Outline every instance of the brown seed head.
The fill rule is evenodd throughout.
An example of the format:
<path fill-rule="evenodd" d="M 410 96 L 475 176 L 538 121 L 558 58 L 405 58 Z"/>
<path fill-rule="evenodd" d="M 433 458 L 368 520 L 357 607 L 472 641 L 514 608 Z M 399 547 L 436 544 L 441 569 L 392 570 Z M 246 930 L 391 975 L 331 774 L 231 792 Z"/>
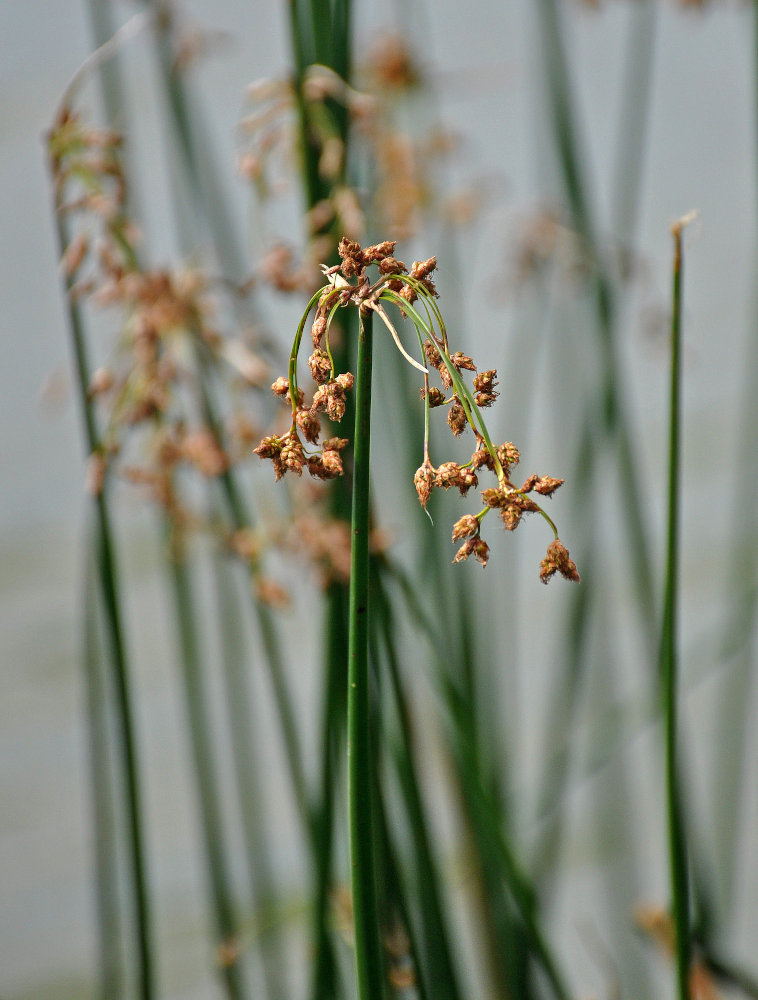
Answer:
<path fill-rule="evenodd" d="M 323 452 L 331 451 L 338 452 L 344 449 L 349 442 L 348 438 L 333 437 L 326 440 L 323 444 Z"/>
<path fill-rule="evenodd" d="M 447 422 L 452 432 L 456 437 L 461 435 L 467 426 L 467 421 L 465 411 L 461 403 L 456 399 L 451 406 L 448 412 L 447 418 Z"/>
<path fill-rule="evenodd" d="M 439 370 L 442 365 L 441 355 L 436 347 L 428 338 L 424 343 L 423 350 L 428 363 L 434 368 Z"/>
<path fill-rule="evenodd" d="M 321 454 L 317 454 L 309 457 L 307 463 L 307 469 L 312 478 L 323 480 L 328 479 L 323 463 Z"/>
<path fill-rule="evenodd" d="M 513 531 L 517 528 L 521 520 L 523 512 L 519 504 L 515 503 L 511 503 L 506 506 L 500 508 L 500 516 L 506 530 Z"/>
<path fill-rule="evenodd" d="M 509 502 L 510 494 L 500 486 L 495 488 L 489 488 L 481 491 L 482 500 L 487 507 L 496 509 L 506 507 Z"/>
<path fill-rule="evenodd" d="M 473 452 L 471 460 L 471 466 L 476 470 L 485 467 L 494 472 L 494 462 L 490 453 L 486 448 L 480 447 Z"/>
<path fill-rule="evenodd" d="M 471 371 L 476 371 L 476 367 L 473 361 L 470 357 L 465 355 L 460 352 L 455 352 L 450 359 L 452 363 L 459 372 L 463 369 Z"/>
<path fill-rule="evenodd" d="M 274 394 L 283 398 L 289 393 L 289 380 L 284 376 L 280 376 L 271 384 L 271 389 Z"/>
<path fill-rule="evenodd" d="M 302 408 L 297 411 L 296 416 L 296 421 L 298 426 L 302 431 L 307 441 L 313 444 L 318 442 L 320 431 L 320 422 L 315 414 L 310 410 Z"/>
<path fill-rule="evenodd" d="M 406 265 L 402 262 L 391 256 L 387 256 L 379 261 L 378 268 L 381 274 L 389 275 L 390 274 L 399 274 L 407 271 Z"/>
<path fill-rule="evenodd" d="M 308 359 L 308 363 L 313 380 L 319 385 L 327 383 L 330 379 L 332 370 L 331 363 L 328 353 L 321 349 L 316 349 Z"/>
<path fill-rule="evenodd" d="M 254 452 L 262 459 L 271 459 L 279 455 L 282 449 L 283 443 L 281 438 L 277 436 L 265 436 Z"/>
<path fill-rule="evenodd" d="M 301 477 L 303 466 L 307 463 L 302 445 L 297 438 L 291 436 L 285 441 L 280 454 L 280 458 L 285 470 L 292 471 Z"/>
<path fill-rule="evenodd" d="M 325 316 L 319 314 L 315 319 L 312 325 L 311 332 L 312 340 L 314 348 L 319 348 L 326 331 L 327 323 Z"/>
<path fill-rule="evenodd" d="M 470 555 L 474 553 L 476 546 L 476 538 L 471 537 L 466 540 L 456 553 L 453 560 L 453 563 L 458 563 L 467 560 Z"/>
<path fill-rule="evenodd" d="M 452 539 L 454 542 L 465 538 L 474 536 L 479 533 L 480 523 L 476 516 L 469 514 L 465 514 L 453 525 Z"/>
<path fill-rule="evenodd" d="M 420 391 L 420 396 L 423 399 L 428 397 L 430 408 L 434 408 L 443 405 L 446 401 L 444 393 L 437 387 L 430 387 L 428 394 L 423 387 Z"/>
<path fill-rule="evenodd" d="M 493 391 L 495 385 L 498 384 L 496 378 L 497 374 L 496 370 L 489 370 L 476 374 L 473 380 L 473 386 L 475 390 L 479 392 L 490 393 Z"/>
<path fill-rule="evenodd" d="M 548 477 L 540 477 L 535 480 L 534 489 L 540 494 L 544 496 L 550 496 L 563 484 L 564 480 Z"/>
<path fill-rule="evenodd" d="M 505 442 L 497 448 L 496 453 L 499 460 L 506 474 L 509 475 L 511 467 L 518 464 L 520 457 L 518 449 L 510 442 Z"/>
<path fill-rule="evenodd" d="M 414 476 L 414 485 L 422 507 L 426 509 L 435 481 L 435 471 L 431 464 L 427 460 L 416 472 Z"/>
<path fill-rule="evenodd" d="M 559 539 L 555 539 L 548 547 L 546 555 L 540 565 L 540 578 L 546 585 L 551 578 L 557 572 L 570 581 L 579 582 L 580 578 L 575 563 L 570 559 L 568 550 Z"/>
<path fill-rule="evenodd" d="M 481 538 L 475 539 L 474 554 L 477 561 L 481 564 L 483 568 L 486 566 L 489 559 L 489 545 Z"/>
<path fill-rule="evenodd" d="M 345 413 L 346 403 L 346 394 L 344 386 L 338 380 L 344 376 L 339 376 L 337 380 L 329 383 L 323 387 L 326 392 L 326 410 L 330 419 L 336 422 L 340 422 Z"/>
<path fill-rule="evenodd" d="M 465 496 L 472 487 L 478 486 L 478 479 L 475 473 L 470 469 L 461 469 L 459 480 L 457 485 L 462 496 Z"/>
<path fill-rule="evenodd" d="M 390 257 L 393 253 L 397 241 L 385 241 L 363 249 L 363 258 L 367 264 L 375 263 L 385 258 Z"/>
<path fill-rule="evenodd" d="M 459 463 L 453 462 L 446 462 L 439 466 L 436 471 L 434 485 L 445 489 L 446 490 L 459 485 L 461 481 L 461 469 Z"/>
<path fill-rule="evenodd" d="M 433 256 L 423 261 L 414 261 L 411 268 L 410 273 L 413 278 L 421 280 L 428 277 L 437 267 L 437 256 Z"/>
<path fill-rule="evenodd" d="M 322 464 L 327 479 L 336 478 L 343 475 L 343 464 L 339 452 L 330 450 L 324 450 L 322 458 Z"/>

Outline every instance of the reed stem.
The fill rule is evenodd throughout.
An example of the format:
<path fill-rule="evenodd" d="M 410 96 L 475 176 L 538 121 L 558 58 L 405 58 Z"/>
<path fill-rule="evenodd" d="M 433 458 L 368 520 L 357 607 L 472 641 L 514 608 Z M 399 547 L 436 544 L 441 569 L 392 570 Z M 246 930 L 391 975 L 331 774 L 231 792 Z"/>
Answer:
<path fill-rule="evenodd" d="M 373 793 L 369 684 L 369 582 L 370 440 L 372 356 L 372 315 L 362 310 L 360 316 L 356 386 L 356 402 L 353 493 L 351 527 L 352 548 L 349 606 L 348 727 L 348 796 L 351 873 L 357 980 L 359 1000 L 382 1000 L 382 959 L 380 947 L 375 877 L 372 797 Z"/>
<path fill-rule="evenodd" d="M 683 819 L 677 746 L 678 732 L 677 690 L 678 676 L 677 647 L 677 618 L 679 579 L 679 544 L 681 437 L 680 424 L 681 396 L 681 297 L 682 275 L 682 220 L 671 228 L 675 243 L 673 274 L 673 302 L 671 326 L 671 355 L 668 510 L 666 572 L 660 663 L 665 729 L 665 746 L 666 794 L 672 906 L 675 935 L 675 950 L 678 994 L 679 1000 L 688 1000 L 691 953 L 691 935 L 687 849 Z"/>
<path fill-rule="evenodd" d="M 139 996 L 144 1000 L 151 1000 L 155 995 L 153 976 L 153 956 L 144 845 L 143 820 L 128 660 L 123 633 L 119 581 L 109 509 L 105 491 L 100 490 L 94 500 L 95 516 L 95 557 L 99 584 L 102 594 L 106 635 L 115 692 L 115 712 L 119 757 L 125 788 L 129 877 L 134 899 L 134 931 L 137 949 Z M 67 279 L 67 310 L 76 371 L 76 385 L 81 404 L 88 455 L 98 455 L 100 444 L 95 415 L 88 391 L 91 375 L 81 310 L 70 294 L 72 281 Z M 60 214 L 56 212 L 56 229 L 59 253 L 63 254 L 69 242 L 67 227 Z"/>

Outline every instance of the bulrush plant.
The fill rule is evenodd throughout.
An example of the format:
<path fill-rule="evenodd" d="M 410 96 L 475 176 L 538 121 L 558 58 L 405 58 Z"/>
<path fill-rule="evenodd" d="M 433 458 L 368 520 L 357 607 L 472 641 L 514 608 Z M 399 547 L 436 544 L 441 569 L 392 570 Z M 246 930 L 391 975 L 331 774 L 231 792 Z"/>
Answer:
<path fill-rule="evenodd" d="M 349 439 L 332 436 L 320 443 L 322 415 L 339 424 L 345 413 L 347 393 L 355 389 L 355 429 L 353 445 L 348 671 L 348 796 L 351 870 L 357 982 L 360 1000 L 382 1000 L 384 978 L 374 854 L 373 795 L 377 775 L 372 753 L 369 684 L 370 485 L 372 321 L 375 314 L 386 327 L 404 358 L 423 375 L 425 426 L 423 461 L 414 478 L 417 494 L 425 510 L 434 489 L 457 488 L 463 497 L 479 485 L 479 476 L 485 469 L 495 477 L 495 485 L 482 490 L 483 507 L 476 513 L 463 515 L 453 527 L 453 540 L 462 543 L 453 561 L 459 562 L 473 556 L 485 567 L 490 550 L 481 536 L 481 523 L 491 510 L 498 510 L 505 529 L 513 531 L 526 513 L 540 513 L 555 535 L 540 566 L 540 578 L 546 583 L 556 572 L 576 582 L 580 576 L 552 521 L 533 495 L 551 496 L 563 480 L 531 474 L 519 488 L 510 477 L 520 455 L 513 444 L 494 445 L 481 412 L 498 398 L 496 370 L 478 372 L 472 358 L 451 349 L 432 276 L 437 258 L 414 262 L 410 269 L 394 256 L 395 241 L 386 241 L 364 248 L 345 236 L 337 247 L 341 263 L 322 268 L 326 283 L 312 295 L 298 325 L 289 360 L 288 374 L 275 379 L 271 390 L 291 407 L 292 421 L 287 432 L 266 436 L 255 450 L 260 458 L 272 461 L 276 480 L 291 472 L 300 477 L 304 470 L 320 481 L 344 475 L 343 452 Z M 429 436 L 431 408 L 448 408 L 448 424 L 457 438 L 469 427 L 475 436 L 475 451 L 465 465 L 450 460 L 435 467 L 430 459 Z M 336 371 L 329 332 L 339 308 L 358 309 L 359 335 L 356 374 Z M 298 380 L 298 359 L 306 325 L 315 307 L 308 364 L 316 389 L 308 406 Z M 423 364 L 406 350 L 387 309 L 392 306 L 414 323 Z M 430 368 L 437 372 L 442 388 L 430 386 Z M 471 389 L 464 380 L 463 372 L 475 372 Z M 378 277 L 370 278 L 368 267 L 377 267 Z"/>
<path fill-rule="evenodd" d="M 437 264 L 436 257 L 414 262 L 410 269 L 393 255 L 396 241 L 387 241 L 362 249 L 359 244 L 343 236 L 338 248 L 341 264 L 322 268 L 327 282 L 312 296 L 299 324 L 291 351 L 288 374 L 275 379 L 271 390 L 292 408 L 292 424 L 285 433 L 266 436 L 255 450 L 260 458 L 271 460 L 277 481 L 289 471 L 300 477 L 304 470 L 320 481 L 344 475 L 342 453 L 349 439 L 333 436 L 320 443 L 322 414 L 338 424 L 344 415 L 347 394 L 356 382 L 351 372 L 336 373 L 329 332 L 339 308 L 356 307 L 364 320 L 374 313 L 387 328 L 403 357 L 422 374 L 425 427 L 423 460 L 413 479 L 420 503 L 425 511 L 434 490 L 457 488 L 464 497 L 479 486 L 480 474 L 490 472 L 496 484 L 480 491 L 483 505 L 476 513 L 464 514 L 453 526 L 452 541 L 462 543 L 453 560 L 456 564 L 473 556 L 484 567 L 489 559 L 489 546 L 481 536 L 482 521 L 492 510 L 497 510 L 506 530 L 515 531 L 525 514 L 538 513 L 555 535 L 540 566 L 540 579 L 546 584 L 556 573 L 578 582 L 578 570 L 558 536 L 556 525 L 534 496 L 551 497 L 564 480 L 531 473 L 519 487 L 511 477 L 521 455 L 511 441 L 494 446 L 481 411 L 497 400 L 497 372 L 493 369 L 479 371 L 471 357 L 451 349 L 432 276 Z M 470 428 L 476 445 L 468 462 L 446 461 L 435 467 L 430 458 L 430 410 L 447 408 L 447 424 L 456 438 Z M 315 306 L 315 316 L 311 327 L 312 349 L 307 364 L 316 387 L 309 405 L 298 382 L 297 364 L 306 323 Z M 386 307 L 395 306 L 415 327 L 424 364 L 414 359 L 404 346 Z M 430 385 L 431 368 L 435 371 L 442 388 Z M 378 268 L 378 277 L 372 281 L 367 270 L 372 265 Z M 464 381 L 463 372 L 473 372 L 471 388 Z"/>

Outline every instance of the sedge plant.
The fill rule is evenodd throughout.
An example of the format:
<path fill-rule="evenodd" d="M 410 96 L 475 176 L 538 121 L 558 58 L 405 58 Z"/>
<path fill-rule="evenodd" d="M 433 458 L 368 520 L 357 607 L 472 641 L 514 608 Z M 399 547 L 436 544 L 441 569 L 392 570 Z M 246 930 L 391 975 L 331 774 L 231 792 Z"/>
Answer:
<path fill-rule="evenodd" d="M 482 503 L 478 512 L 465 514 L 453 525 L 452 540 L 461 543 L 453 561 L 458 563 L 472 556 L 484 567 L 489 559 L 489 546 L 480 534 L 483 521 L 492 510 L 497 510 L 505 528 L 513 532 L 525 514 L 538 513 L 554 533 L 540 568 L 540 579 L 546 583 L 557 573 L 576 582 L 580 576 L 549 515 L 533 496 L 551 497 L 564 480 L 532 474 L 518 487 L 510 477 L 520 455 L 511 441 L 495 447 L 482 413 L 498 397 L 496 370 L 478 371 L 472 359 L 451 347 L 432 278 L 437 258 L 414 262 L 410 269 L 394 256 L 395 241 L 385 241 L 363 249 L 359 244 L 343 236 L 338 248 L 340 263 L 323 268 L 325 283 L 312 295 L 298 325 L 289 360 L 288 374 L 275 379 L 271 390 L 290 406 L 292 417 L 288 430 L 264 437 L 255 453 L 272 462 L 277 481 L 289 472 L 301 477 L 304 470 L 317 480 L 331 480 L 344 475 L 343 452 L 349 439 L 332 436 L 320 443 L 322 415 L 339 424 L 345 413 L 347 394 L 355 388 L 355 430 L 353 448 L 347 716 L 348 720 L 348 798 L 350 855 L 357 978 L 360 1000 L 380 1000 L 383 994 L 383 966 L 375 873 L 371 791 L 375 786 L 369 680 L 370 499 L 371 390 L 373 317 L 378 317 L 409 364 L 423 375 L 424 433 L 423 460 L 414 477 L 415 490 L 425 511 L 434 489 L 457 488 L 463 497 L 479 485 L 479 474 L 493 473 L 496 485 L 481 490 Z M 446 461 L 435 467 L 430 458 L 430 410 L 446 407 L 448 425 L 457 438 L 470 428 L 475 438 L 475 448 L 468 462 Z M 330 336 L 337 313 L 349 307 L 359 311 L 359 337 L 356 374 L 336 371 Z M 308 318 L 315 308 L 308 364 L 316 389 L 308 406 L 298 380 L 298 359 Z M 389 310 L 393 307 L 413 323 L 418 341 L 419 361 L 406 350 Z M 442 387 L 430 385 L 431 370 L 435 370 Z M 464 379 L 463 372 L 474 372 L 471 388 Z M 367 270 L 375 265 L 379 274 L 373 281 Z"/>

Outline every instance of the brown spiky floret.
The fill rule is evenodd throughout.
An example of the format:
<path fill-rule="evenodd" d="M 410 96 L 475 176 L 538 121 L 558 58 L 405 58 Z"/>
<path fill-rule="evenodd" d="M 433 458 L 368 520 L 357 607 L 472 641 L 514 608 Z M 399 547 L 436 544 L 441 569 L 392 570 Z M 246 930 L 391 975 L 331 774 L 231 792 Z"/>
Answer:
<path fill-rule="evenodd" d="M 396 241 L 383 241 L 383 242 L 373 245 L 363 250 L 363 258 L 367 264 L 375 263 L 392 256 L 396 245 Z"/>
<path fill-rule="evenodd" d="M 469 514 L 465 514 L 453 525 L 452 540 L 456 541 L 479 534 L 480 522 L 476 516 Z"/>
<path fill-rule="evenodd" d="M 428 459 L 416 472 L 414 476 L 414 485 L 422 507 L 426 509 L 429 500 L 435 483 L 435 471 Z"/>
<path fill-rule="evenodd" d="M 405 273 L 407 269 L 406 265 L 392 256 L 387 256 L 379 261 L 378 267 L 381 274 L 385 275 Z"/>
<path fill-rule="evenodd" d="M 475 558 L 484 568 L 489 560 L 489 545 L 480 537 L 472 537 L 467 539 L 457 552 L 453 560 L 454 564 L 468 559 L 473 554 Z"/>
<path fill-rule="evenodd" d="M 424 388 L 421 388 L 420 393 L 422 399 L 428 398 L 430 408 L 435 408 L 444 405 L 446 402 L 446 398 L 443 392 L 438 387 L 430 387 L 428 391 Z"/>
<path fill-rule="evenodd" d="M 540 565 L 540 580 L 546 584 L 552 577 L 557 572 L 569 581 L 579 582 L 580 578 L 576 565 L 570 558 L 568 550 L 559 539 L 555 539 L 548 547 L 546 555 Z"/>
<path fill-rule="evenodd" d="M 326 383 L 330 380 L 332 372 L 332 364 L 328 354 L 325 350 L 317 349 L 308 357 L 308 363 L 312 378 L 316 384 L 321 385 Z"/>
<path fill-rule="evenodd" d="M 545 476 L 541 477 L 533 473 L 525 481 L 521 488 L 522 492 L 527 493 L 533 490 L 543 496 L 550 496 L 563 484 L 564 480 Z"/>
<path fill-rule="evenodd" d="M 434 368 L 438 370 L 444 365 L 438 348 L 428 339 L 424 341 L 423 348 L 424 354 L 429 364 Z"/>
<path fill-rule="evenodd" d="M 307 441 L 313 444 L 317 444 L 319 438 L 321 426 L 318 418 L 312 411 L 305 408 L 302 408 L 297 411 L 295 419 L 298 426 L 302 431 Z"/>
<path fill-rule="evenodd" d="M 476 371 L 476 367 L 472 359 L 460 352 L 456 352 L 449 357 L 452 363 L 458 371 L 464 370 Z"/>
<path fill-rule="evenodd" d="M 447 422 L 453 434 L 457 437 L 461 435 L 467 426 L 467 420 L 464 408 L 456 396 L 454 401 L 450 407 L 447 417 Z"/>

